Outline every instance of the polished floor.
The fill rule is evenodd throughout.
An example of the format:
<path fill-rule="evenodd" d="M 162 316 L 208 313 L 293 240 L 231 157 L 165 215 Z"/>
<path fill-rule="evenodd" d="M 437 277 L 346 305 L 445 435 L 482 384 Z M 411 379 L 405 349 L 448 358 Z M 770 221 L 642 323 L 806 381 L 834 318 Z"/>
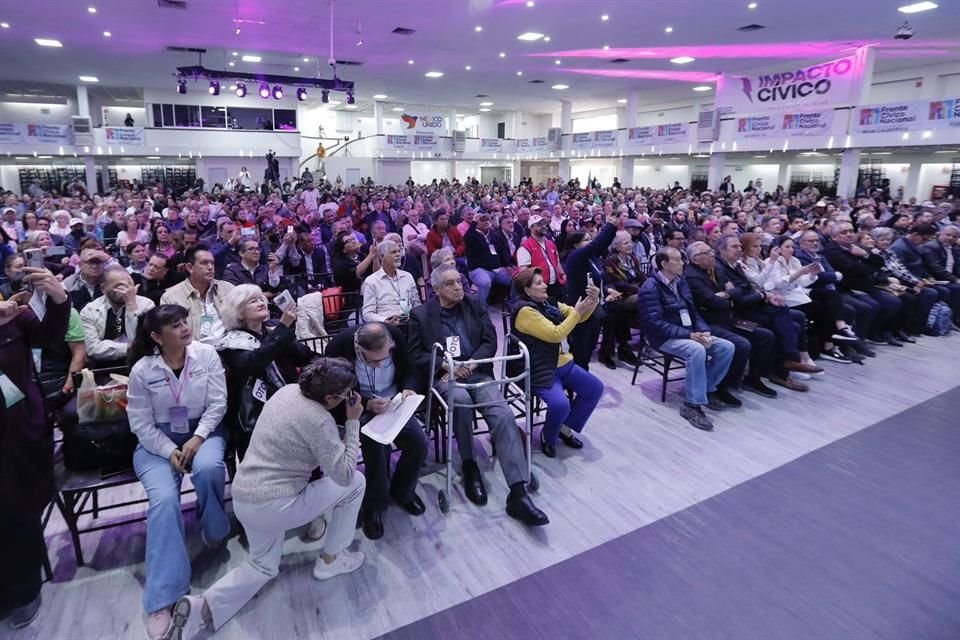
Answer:
<path fill-rule="evenodd" d="M 559 459 L 533 458 L 542 485 L 535 500 L 551 517 L 551 525 L 531 532 L 507 517 L 502 508 L 507 490 L 494 458 L 482 458 L 491 502 L 481 509 L 466 502 L 459 488 L 453 492 L 450 513 L 444 517 L 435 506 L 441 476 L 429 468 L 420 491 L 428 505 L 427 513 L 415 519 L 394 508 L 387 513 L 385 538 L 371 543 L 358 532 L 357 546 L 368 555 L 360 571 L 320 584 L 310 576 L 315 551 L 296 531 L 289 534 L 280 576 L 214 637 L 221 638 L 374 638 L 467 602 L 671 516 L 832 443 L 930 400 L 960 384 L 960 368 L 956 363 L 960 334 L 942 338 L 922 338 L 919 344 L 900 349 L 879 347 L 880 355 L 863 366 L 826 363 L 827 374 L 810 381 L 811 391 L 804 394 L 783 390 L 775 401 L 744 393 L 744 408 L 716 414 L 716 432 L 705 433 L 692 429 L 678 414 L 680 383 L 671 386 L 666 405 L 659 403 L 659 380 L 644 372 L 635 388 L 629 385 L 631 371 L 592 367 L 608 388 L 585 433 L 586 447 L 578 452 L 562 448 Z M 48 543 L 56 578 L 44 586 L 44 608 L 35 624 L 15 634 L 0 629 L 0 637 L 52 639 L 143 638 L 141 605 L 145 532 L 143 523 L 83 536 L 87 567 L 77 568 L 64 526 L 55 519 L 48 528 Z M 197 592 L 242 560 L 245 552 L 235 538 L 218 554 L 203 553 L 191 512 L 187 512 L 188 531 L 195 554 L 193 587 Z M 792 501 L 809 505 L 812 497 L 802 485 L 767 496 L 770 510 L 789 508 Z M 565 607 L 566 593 L 543 594 L 542 608 Z M 140 491 L 132 487 L 101 499 L 123 500 Z M 773 515 L 761 507 L 743 515 L 763 521 Z M 893 421 L 893 431 L 915 428 L 910 422 Z M 960 413 L 955 397 L 947 415 Z M 864 500 L 884 500 L 886 496 L 868 493 Z M 844 472 L 855 478 L 859 470 L 855 465 Z M 873 637 L 867 627 L 857 639 Z M 624 597 L 643 597 L 643 589 Z M 485 435 L 478 439 L 489 452 Z M 750 544 L 734 538 L 730 544 Z M 508 637 L 490 633 L 485 638 Z"/>

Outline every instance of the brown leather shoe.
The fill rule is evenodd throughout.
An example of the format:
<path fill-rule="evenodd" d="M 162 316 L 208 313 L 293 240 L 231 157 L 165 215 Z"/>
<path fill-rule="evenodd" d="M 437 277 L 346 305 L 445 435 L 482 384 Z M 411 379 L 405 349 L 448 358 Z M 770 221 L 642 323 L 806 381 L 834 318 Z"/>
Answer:
<path fill-rule="evenodd" d="M 813 374 L 823 372 L 823 369 L 816 366 L 801 362 L 789 361 L 785 361 L 783 364 L 784 369 L 789 371 Z"/>
<path fill-rule="evenodd" d="M 774 384 L 796 391 L 802 392 L 806 392 L 810 389 L 808 386 L 793 379 L 788 377 L 786 378 L 781 378 L 777 376 L 770 376 L 769 380 Z"/>

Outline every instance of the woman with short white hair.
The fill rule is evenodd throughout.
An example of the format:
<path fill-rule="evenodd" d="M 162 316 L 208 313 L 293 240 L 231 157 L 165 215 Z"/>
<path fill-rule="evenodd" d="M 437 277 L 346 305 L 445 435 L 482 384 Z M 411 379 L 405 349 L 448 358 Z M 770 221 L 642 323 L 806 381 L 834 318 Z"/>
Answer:
<path fill-rule="evenodd" d="M 233 288 L 226 296 L 220 312 L 226 332 L 215 345 L 227 372 L 227 408 L 224 419 L 239 460 L 243 459 L 259 414 L 265 402 L 282 386 L 296 380 L 297 368 L 308 363 L 314 354 L 311 350 L 297 341 L 293 328 L 297 315 L 296 305 L 292 305 L 283 312 L 279 322 L 269 321 L 268 301 L 257 285 L 245 284 Z"/>

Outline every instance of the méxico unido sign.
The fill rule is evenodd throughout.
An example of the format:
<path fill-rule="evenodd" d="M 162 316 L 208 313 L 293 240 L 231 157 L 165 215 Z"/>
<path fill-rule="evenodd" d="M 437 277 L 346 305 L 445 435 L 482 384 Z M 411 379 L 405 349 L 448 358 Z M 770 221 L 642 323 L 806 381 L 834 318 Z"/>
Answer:
<path fill-rule="evenodd" d="M 660 145 L 689 142 L 689 131 L 687 123 L 666 123 L 668 124 L 644 126 L 628 128 L 626 146 Z"/>
<path fill-rule="evenodd" d="M 718 83 L 717 104 L 723 114 L 739 114 L 778 110 L 843 105 L 857 101 L 863 80 L 865 48 L 860 48 L 854 55 L 804 67 L 782 67 L 771 72 L 744 76 L 731 75 L 722 77 Z"/>
<path fill-rule="evenodd" d="M 440 134 L 445 132 L 446 128 L 443 113 L 402 112 L 399 120 L 400 128 L 404 133 L 425 133 Z"/>
<path fill-rule="evenodd" d="M 747 116 L 736 118 L 736 138 L 740 139 L 785 138 L 792 138 L 830 135 L 833 122 L 834 113 L 833 109 L 810 111 L 794 111 L 781 113 Z"/>
<path fill-rule="evenodd" d="M 864 134 L 905 132 L 919 130 L 926 130 L 960 128 L 960 97 L 934 100 L 911 101 L 862 106 L 855 110 L 851 131 Z"/>

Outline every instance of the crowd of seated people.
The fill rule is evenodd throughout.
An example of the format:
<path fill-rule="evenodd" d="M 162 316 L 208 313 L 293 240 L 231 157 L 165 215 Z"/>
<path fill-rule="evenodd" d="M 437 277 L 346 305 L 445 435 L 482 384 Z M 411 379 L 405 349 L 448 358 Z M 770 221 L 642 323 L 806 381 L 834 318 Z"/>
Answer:
<path fill-rule="evenodd" d="M 148 496 L 145 605 L 149 638 L 221 626 L 277 573 L 284 530 L 309 525 L 308 537 L 324 541 L 314 574 L 321 580 L 358 568 L 364 557 L 347 549 L 356 523 L 370 540 L 384 536 L 383 512 L 393 503 L 414 517 L 426 510 L 415 489 L 428 446 L 425 425 L 414 416 L 394 440 L 400 458 L 391 466 L 391 448 L 359 434 L 359 425 L 388 410 L 392 398 L 437 389 L 462 405 L 474 404 L 489 430 L 507 486 L 506 513 L 528 526 L 545 526 L 550 518 L 532 502 L 523 435 L 488 363 L 475 363 L 505 353 L 498 322 L 529 351 L 531 389 L 546 412 L 538 449 L 553 459 L 560 444 L 576 451 L 605 386 L 589 368 L 593 358 L 610 370 L 635 366 L 656 351 L 683 360 L 687 371 L 681 415 L 698 430 L 712 430 L 710 412 L 741 406 L 740 390 L 772 399 L 784 391 L 809 392 L 811 376 L 830 375 L 825 363 L 864 363 L 887 347 L 901 348 L 934 331 L 928 322 L 939 305 L 960 320 L 960 211 L 949 202 L 890 201 L 881 190 L 829 201 L 812 188 L 793 195 L 759 188 L 696 192 L 680 187 L 627 189 L 552 180 L 538 186 L 527 180 L 516 187 L 444 180 L 427 185 L 288 185 L 284 188 L 169 192 L 161 185 L 116 190 L 106 195 L 1 194 L 0 338 L 39 349 L 39 377 L 0 351 L 3 374 L 23 388 L 32 412 L 40 391 L 69 403 L 73 375 L 85 367 L 130 366 L 128 419 L 139 444 L 131 463 Z M 183 474 L 193 473 L 203 543 L 220 546 L 232 527 L 223 505 L 225 455 L 237 459 L 233 507 L 250 543 L 250 559 L 200 596 L 190 596 L 190 564 L 178 502 Z M 473 442 L 474 410 L 457 406 L 452 417 L 465 496 L 479 506 L 489 500 Z M 23 588 L 1 593 L 0 611 L 14 610 L 13 622 L 27 625 L 39 606 L 38 558 L 29 554 L 6 563 Z M 0 490 L 16 521 L 28 523 L 3 549 L 37 545 L 40 500 L 16 500 L 21 480 L 4 472 Z M 50 459 L 39 454 L 20 460 L 24 477 L 48 478 Z M 1 403 L 4 447 L 37 447 L 7 427 L 11 410 Z M 46 296 L 28 311 L 25 303 L 38 290 Z M 328 339 L 324 359 L 311 337 Z M 454 365 L 433 350 L 442 344 Z M 46 318 L 33 316 L 47 301 Z M 55 325 L 46 341 L 40 328 Z M 362 452 L 364 474 L 355 472 Z"/>

